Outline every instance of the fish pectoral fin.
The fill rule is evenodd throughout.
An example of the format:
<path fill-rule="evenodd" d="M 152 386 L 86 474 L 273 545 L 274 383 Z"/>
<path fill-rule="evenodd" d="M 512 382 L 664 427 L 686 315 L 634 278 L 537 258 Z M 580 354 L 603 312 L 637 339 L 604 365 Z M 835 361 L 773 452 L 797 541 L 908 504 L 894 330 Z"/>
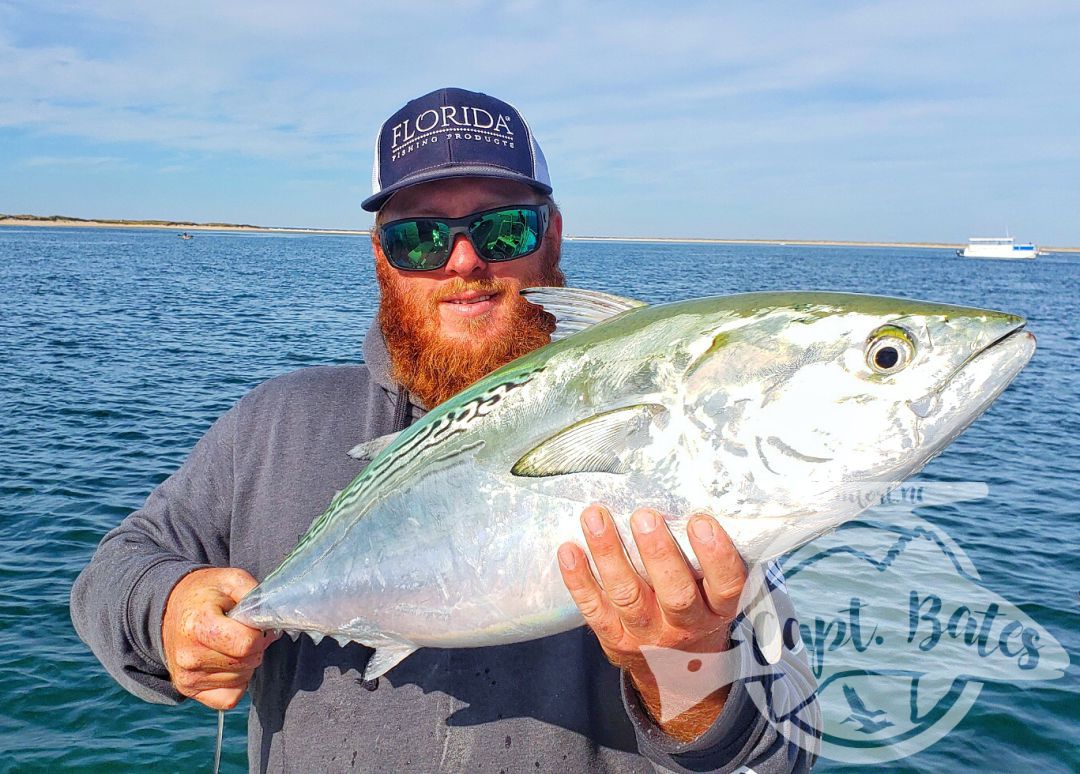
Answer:
<path fill-rule="evenodd" d="M 559 340 L 629 310 L 648 305 L 641 301 L 595 291 L 575 288 L 553 287 L 532 287 L 521 290 L 520 294 L 529 302 L 543 307 L 544 311 L 556 317 L 556 328 L 551 337 L 552 342 Z"/>
<path fill-rule="evenodd" d="M 367 681 L 380 677 L 418 649 L 413 645 L 394 643 L 379 646 L 371 655 L 364 669 L 363 680 Z"/>
<path fill-rule="evenodd" d="M 381 436 L 365 442 L 358 444 L 348 451 L 349 456 L 362 461 L 370 461 L 374 459 L 388 446 L 396 439 L 400 433 L 396 432 Z"/>
<path fill-rule="evenodd" d="M 655 421 L 667 413 L 667 409 L 660 404 L 637 404 L 595 415 L 572 425 L 539 444 L 519 459 L 511 469 L 513 475 L 527 477 L 542 477 L 587 472 L 626 473 L 631 470 L 631 453 L 647 444 L 650 438 L 649 430 Z"/>

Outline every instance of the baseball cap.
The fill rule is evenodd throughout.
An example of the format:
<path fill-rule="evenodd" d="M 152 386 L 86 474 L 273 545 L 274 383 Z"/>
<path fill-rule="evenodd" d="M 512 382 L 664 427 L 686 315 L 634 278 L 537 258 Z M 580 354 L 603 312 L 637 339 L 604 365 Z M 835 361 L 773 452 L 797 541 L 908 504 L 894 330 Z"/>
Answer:
<path fill-rule="evenodd" d="M 528 124 L 518 110 L 508 103 L 488 95 L 457 88 L 443 88 L 412 100 L 383 123 L 376 138 L 372 182 L 373 194 L 362 202 L 363 210 L 375 212 L 396 192 L 411 185 L 446 178 L 473 176 L 507 179 L 523 183 L 544 194 L 552 194 L 552 188 L 545 158 Z"/>

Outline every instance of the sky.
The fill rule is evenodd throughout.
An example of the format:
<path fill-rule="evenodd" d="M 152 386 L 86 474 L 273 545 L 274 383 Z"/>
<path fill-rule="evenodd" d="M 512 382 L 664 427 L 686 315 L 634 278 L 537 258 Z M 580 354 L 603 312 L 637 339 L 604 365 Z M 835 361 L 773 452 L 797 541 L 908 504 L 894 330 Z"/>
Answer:
<path fill-rule="evenodd" d="M 368 228 L 372 217 L 359 208 L 370 188 L 373 141 L 381 122 L 412 98 L 446 85 L 481 91 L 511 102 L 524 113 L 544 149 L 568 235 L 963 242 L 970 236 L 1010 235 L 1044 245 L 1080 246 L 1080 4 L 1074 0 L 839 2 L 565 2 L 554 0 L 363 2 L 77 2 L 0 0 L 0 212 L 109 218 L 190 220 L 322 228 Z"/>

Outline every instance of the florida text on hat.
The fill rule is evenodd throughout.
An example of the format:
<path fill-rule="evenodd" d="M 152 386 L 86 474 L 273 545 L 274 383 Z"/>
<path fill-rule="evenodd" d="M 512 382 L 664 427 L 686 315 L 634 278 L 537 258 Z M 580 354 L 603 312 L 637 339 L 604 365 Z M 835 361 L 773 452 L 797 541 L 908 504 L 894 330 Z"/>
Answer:
<path fill-rule="evenodd" d="M 388 119 L 380 128 L 376 141 L 372 183 L 374 193 L 361 204 L 364 210 L 375 212 L 397 191 L 415 184 L 444 178 L 472 176 L 501 178 L 522 182 L 545 194 L 552 192 L 546 160 L 524 117 L 511 105 L 488 95 L 456 88 L 443 88 L 412 100 Z"/>

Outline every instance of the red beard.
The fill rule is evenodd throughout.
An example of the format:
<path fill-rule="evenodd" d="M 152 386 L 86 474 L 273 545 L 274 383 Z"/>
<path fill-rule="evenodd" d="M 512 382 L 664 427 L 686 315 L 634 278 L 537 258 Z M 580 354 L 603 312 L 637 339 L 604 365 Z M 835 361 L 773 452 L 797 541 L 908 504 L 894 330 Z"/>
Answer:
<path fill-rule="evenodd" d="M 498 279 L 466 280 L 459 278 L 449 282 L 433 297 L 414 292 L 406 280 L 399 280 L 380 257 L 376 260 L 376 273 L 381 291 L 379 322 L 389 352 L 392 376 L 428 409 L 433 408 L 501 366 L 548 343 L 555 319 L 517 294 L 517 284 Z M 501 303 L 511 303 L 507 324 L 496 334 L 486 333 L 487 320 L 476 321 L 477 336 L 469 340 L 443 338 L 439 329 L 439 303 L 441 299 L 464 291 L 499 292 L 505 296 Z M 558 267 L 557 251 L 553 261 L 549 255 L 537 276 L 529 278 L 522 286 L 562 286 L 566 279 Z"/>

